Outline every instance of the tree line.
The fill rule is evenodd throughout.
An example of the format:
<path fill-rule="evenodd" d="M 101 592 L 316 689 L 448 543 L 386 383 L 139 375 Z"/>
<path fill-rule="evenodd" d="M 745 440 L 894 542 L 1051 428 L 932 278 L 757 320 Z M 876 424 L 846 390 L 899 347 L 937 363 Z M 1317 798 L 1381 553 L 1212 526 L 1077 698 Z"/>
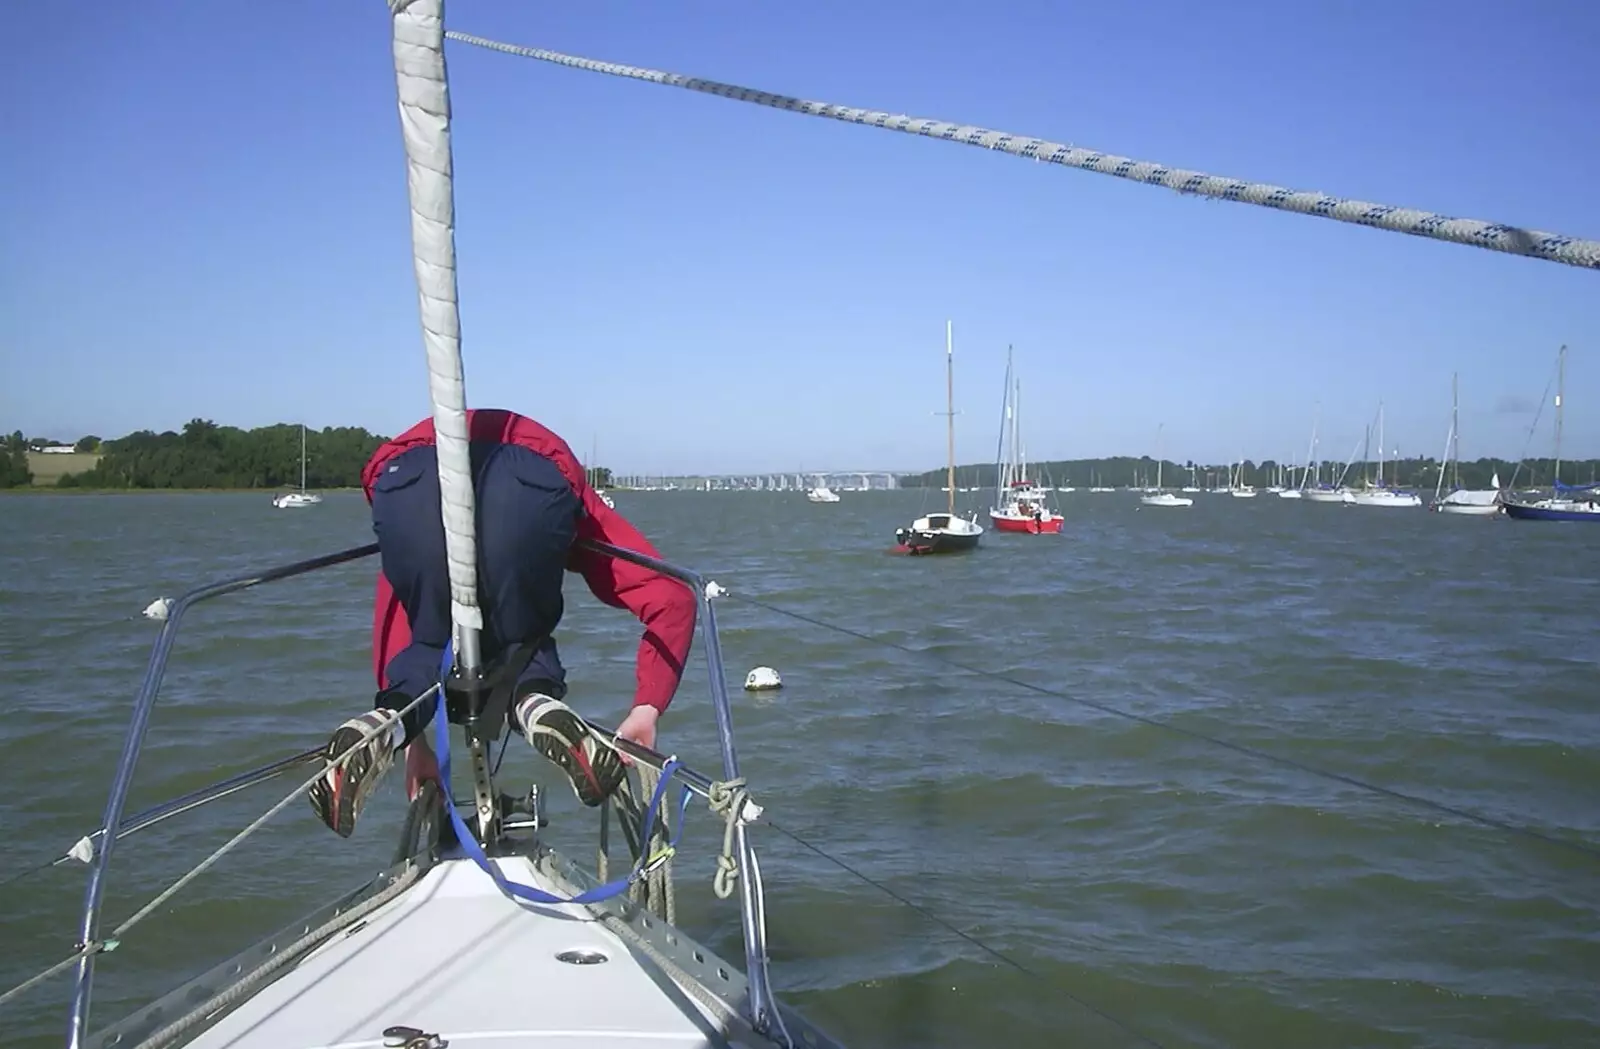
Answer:
<path fill-rule="evenodd" d="M 1029 479 L 1050 486 L 1146 487 L 1156 485 L 1158 462 L 1149 456 L 1126 457 L 1062 460 L 1028 464 Z M 1497 473 L 1502 486 L 1534 487 L 1551 485 L 1555 464 L 1552 459 L 1532 459 L 1521 462 L 1487 458 L 1454 464 L 1444 482 L 1447 489 L 1455 485 L 1457 472 L 1461 487 L 1480 490 L 1492 487 L 1492 479 Z M 1383 479 L 1390 486 L 1432 490 L 1438 482 L 1444 464 L 1430 457 L 1384 462 Z M 1226 486 L 1230 469 L 1229 464 L 1199 464 L 1192 461 L 1160 463 L 1162 486 L 1176 488 L 1194 483 L 1202 487 Z M 1243 484 L 1260 487 L 1278 483 L 1299 487 L 1301 471 L 1269 459 L 1258 463 L 1247 460 L 1243 465 Z M 1377 462 L 1323 463 L 1320 476 L 1324 483 L 1337 483 L 1342 473 L 1346 484 L 1358 484 L 1364 479 L 1377 477 Z M 998 467 L 993 463 L 956 466 L 957 488 L 993 488 L 998 482 Z M 1562 460 L 1561 477 L 1567 484 L 1590 484 L 1600 472 L 1600 460 Z M 945 468 L 899 477 L 901 487 L 943 487 L 948 479 Z"/>
<path fill-rule="evenodd" d="M 301 431 L 298 424 L 277 424 L 246 430 L 197 418 L 184 425 L 182 432 L 141 430 L 112 441 L 89 435 L 74 443 L 74 451 L 101 454 L 92 469 L 60 476 L 56 487 L 88 489 L 273 489 L 299 486 L 301 474 Z M 362 467 L 388 438 L 354 426 L 305 430 L 305 483 L 308 490 L 359 486 Z M 19 430 L 4 438 L 0 453 L 0 488 L 29 486 L 33 480 L 26 452 L 65 446 L 65 442 L 25 437 Z M 611 471 L 592 467 L 589 474 L 601 488 L 610 484 Z"/>
<path fill-rule="evenodd" d="M 4 438 L 3 447 L 0 447 L 0 489 L 26 486 L 32 484 L 32 475 L 26 454 L 30 447 L 20 430 Z"/>
<path fill-rule="evenodd" d="M 246 430 L 195 418 L 179 432 L 142 430 L 111 441 L 89 434 L 73 444 L 76 451 L 101 453 L 93 469 L 59 478 L 58 487 L 104 489 L 224 488 L 267 489 L 297 486 L 300 481 L 300 427 L 294 424 L 277 424 Z M 306 430 L 306 486 L 315 489 L 359 486 L 362 467 L 387 438 L 354 426 Z M 1158 464 L 1150 456 L 1097 458 L 1030 463 L 1031 478 L 1046 485 L 1137 487 L 1155 485 Z M 1457 464 L 1462 487 L 1486 490 L 1497 472 L 1503 485 L 1548 486 L 1554 474 L 1553 460 L 1481 459 Z M 0 488 L 25 487 L 33 480 L 26 453 L 63 443 L 25 436 L 17 430 L 0 443 Z M 1426 458 L 1385 462 L 1384 477 L 1392 485 L 1431 490 L 1439 480 L 1440 461 Z M 1205 488 L 1228 483 L 1229 466 L 1163 461 L 1162 484 L 1177 488 L 1193 481 Z M 998 470 L 993 463 L 960 465 L 956 469 L 958 487 L 993 488 Z M 1349 465 L 1325 463 L 1320 476 L 1326 482 L 1337 481 L 1342 471 L 1348 484 L 1376 475 L 1376 463 L 1355 462 Z M 1279 463 L 1245 461 L 1244 483 L 1260 487 L 1280 482 Z M 1562 463 L 1562 477 L 1568 484 L 1594 481 L 1600 461 L 1571 459 Z M 941 468 L 898 478 L 902 487 L 943 487 L 947 472 Z M 610 469 L 593 467 L 590 475 L 601 488 L 612 482 Z M 1298 471 L 1286 483 L 1299 485 Z"/>
<path fill-rule="evenodd" d="M 89 470 L 60 477 L 57 487 L 100 489 L 203 489 L 212 488 L 271 489 L 299 485 L 301 473 L 301 430 L 297 424 L 277 424 L 246 430 L 195 417 L 180 432 L 141 430 L 111 441 L 88 435 L 75 444 L 75 450 L 101 453 L 98 462 Z M 305 483 L 309 489 L 359 486 L 361 469 L 386 438 L 356 427 L 333 427 L 306 431 Z M 55 441 L 25 440 L 15 432 L 6 445 L 26 471 L 25 450 L 62 445 Z M 14 462 L 9 473 L 12 484 L 27 484 L 32 479 L 18 481 Z"/>

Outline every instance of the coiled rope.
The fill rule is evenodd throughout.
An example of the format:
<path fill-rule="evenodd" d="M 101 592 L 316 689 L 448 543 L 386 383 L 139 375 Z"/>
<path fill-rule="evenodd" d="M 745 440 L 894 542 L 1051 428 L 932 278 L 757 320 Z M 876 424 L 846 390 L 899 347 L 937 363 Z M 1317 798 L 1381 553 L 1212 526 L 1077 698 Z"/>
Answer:
<path fill-rule="evenodd" d="M 1585 268 L 1600 269 L 1600 241 L 1482 220 L 1452 217 L 1427 211 L 1340 198 L 1317 191 L 1300 191 L 1270 184 L 1210 174 L 976 126 L 806 100 L 701 78 L 573 56 L 544 49 L 512 45 L 456 31 L 445 31 L 445 38 L 486 49 L 572 68 L 680 88 L 788 111 L 994 150 L 1029 159 L 1163 187 L 1184 194 L 1250 204 Z"/>

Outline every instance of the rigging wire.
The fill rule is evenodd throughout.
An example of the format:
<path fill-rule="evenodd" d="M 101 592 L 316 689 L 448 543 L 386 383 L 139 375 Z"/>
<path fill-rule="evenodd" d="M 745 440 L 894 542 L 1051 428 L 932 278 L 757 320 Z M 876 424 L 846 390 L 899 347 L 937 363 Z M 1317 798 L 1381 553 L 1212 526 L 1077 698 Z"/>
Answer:
<path fill-rule="evenodd" d="M 1522 450 L 1507 486 L 1508 490 L 1514 491 L 1516 487 L 1516 481 L 1527 460 L 1529 448 L 1536 434 L 1539 423 L 1542 418 L 1543 409 L 1549 402 L 1550 387 L 1556 382 L 1556 369 L 1553 368 L 1540 400 L 1539 406 L 1529 427 Z"/>
<path fill-rule="evenodd" d="M 439 694 L 441 690 L 436 684 L 374 727 L 366 730 L 358 742 L 287 794 L 278 802 L 160 892 L 142 907 L 114 928 L 110 935 L 81 945 L 71 954 L 19 984 L 0 993 L 0 1004 L 17 997 L 85 957 L 116 950 L 127 933 L 188 884 L 212 867 L 239 844 L 252 835 L 286 807 L 305 795 L 312 785 L 332 768 L 342 767 L 362 750 L 361 744 L 387 731 L 421 703 Z"/>
<path fill-rule="evenodd" d="M 1600 241 L 1509 225 L 1336 197 L 1317 191 L 1297 191 L 1285 187 L 1173 167 L 1073 145 L 971 125 L 814 101 L 710 80 L 505 43 L 457 31 L 445 31 L 447 39 L 490 50 L 575 69 L 685 89 L 780 110 L 997 151 L 1027 159 L 1101 174 L 1204 198 L 1244 203 L 1600 271 Z"/>
<path fill-rule="evenodd" d="M 30 867 L 19 870 L 0 881 L 0 888 L 3 888 L 23 879 L 47 870 L 60 863 L 56 858 Z"/>

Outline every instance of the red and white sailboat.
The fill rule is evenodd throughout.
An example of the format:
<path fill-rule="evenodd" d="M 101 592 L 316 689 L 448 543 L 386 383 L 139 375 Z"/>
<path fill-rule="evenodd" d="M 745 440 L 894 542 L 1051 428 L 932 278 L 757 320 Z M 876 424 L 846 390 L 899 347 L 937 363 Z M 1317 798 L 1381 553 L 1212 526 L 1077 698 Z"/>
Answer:
<path fill-rule="evenodd" d="M 1025 453 L 1022 446 L 1019 417 L 1020 383 L 1016 379 L 1009 346 L 1006 385 L 997 469 L 996 506 L 989 511 L 992 524 L 998 532 L 1033 534 L 1058 534 L 1065 519 L 1049 505 L 1049 491 L 1027 478 Z"/>

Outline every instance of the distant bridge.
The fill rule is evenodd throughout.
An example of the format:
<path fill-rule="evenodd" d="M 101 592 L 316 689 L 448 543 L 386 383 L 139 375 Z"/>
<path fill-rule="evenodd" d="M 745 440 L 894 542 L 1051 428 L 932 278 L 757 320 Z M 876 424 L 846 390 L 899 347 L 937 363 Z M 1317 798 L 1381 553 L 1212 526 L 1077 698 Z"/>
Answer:
<path fill-rule="evenodd" d="M 622 489 L 649 490 L 678 489 L 709 490 L 803 491 L 821 485 L 837 491 L 886 490 L 899 488 L 898 478 L 912 471 L 862 470 L 827 470 L 784 473 L 701 474 L 679 475 L 614 475 L 614 487 Z"/>

